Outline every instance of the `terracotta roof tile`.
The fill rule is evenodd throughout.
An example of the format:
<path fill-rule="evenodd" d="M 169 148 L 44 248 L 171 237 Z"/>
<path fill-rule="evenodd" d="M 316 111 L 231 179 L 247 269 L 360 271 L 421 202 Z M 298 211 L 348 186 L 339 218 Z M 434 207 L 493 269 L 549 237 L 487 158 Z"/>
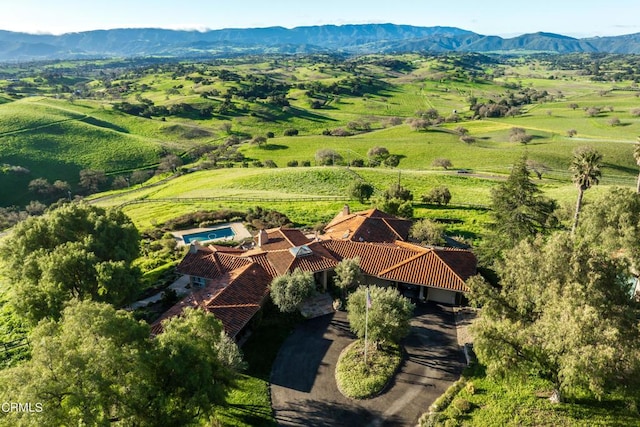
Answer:
<path fill-rule="evenodd" d="M 368 275 L 377 276 L 379 272 L 389 268 L 413 257 L 421 251 L 421 248 L 411 249 L 389 244 L 381 244 L 361 242 L 356 242 L 344 240 L 328 240 L 322 241 L 322 245 L 339 260 L 358 257 L 360 258 L 360 266 L 363 272 Z"/>
<path fill-rule="evenodd" d="M 300 230 L 280 227 L 280 228 L 265 230 L 267 233 L 268 239 L 267 243 L 263 243 L 261 247 L 264 250 L 275 250 L 286 249 L 302 245 L 311 242 Z M 253 241 L 258 245 L 258 237 L 256 236 Z"/>
<path fill-rule="evenodd" d="M 389 280 L 400 282 L 441 288 L 459 292 L 468 292 L 469 290 L 465 283 L 465 278 L 460 277 L 453 269 L 431 250 L 418 255 L 386 270 L 380 272 L 379 277 Z"/>
<path fill-rule="evenodd" d="M 396 240 L 407 240 L 412 221 L 397 218 L 376 209 L 369 210 L 346 215 L 342 212 L 335 217 L 324 229 L 325 233 L 324 238 L 339 239 L 345 239 L 364 242 L 393 242 Z"/>

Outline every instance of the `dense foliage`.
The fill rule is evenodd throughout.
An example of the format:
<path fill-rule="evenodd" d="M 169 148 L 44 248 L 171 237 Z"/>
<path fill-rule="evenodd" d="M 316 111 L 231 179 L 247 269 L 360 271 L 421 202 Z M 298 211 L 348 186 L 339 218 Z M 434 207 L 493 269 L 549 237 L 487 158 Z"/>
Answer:
<path fill-rule="evenodd" d="M 274 303 L 282 312 L 289 313 L 298 310 L 301 304 L 315 292 L 315 281 L 312 273 L 297 269 L 292 272 L 274 278 L 270 286 L 270 294 Z"/>
<path fill-rule="evenodd" d="M 65 309 L 59 321 L 45 320 L 34 329 L 30 337 L 33 347 L 31 360 L 0 372 L 0 396 L 3 402 L 33 402 L 34 412 L 1 412 L 0 421 L 5 425 L 105 425 L 114 423 L 145 426 L 188 425 L 212 413 L 215 404 L 221 404 L 241 358 L 237 348 L 228 338 L 223 338 L 221 323 L 211 315 L 199 310 L 186 310 L 183 316 L 174 318 L 164 324 L 165 332 L 155 339 L 150 338 L 148 325 L 135 321 L 130 313 L 117 311 L 107 304 L 74 300 Z M 42 410 L 36 411 L 36 403 L 40 403 Z"/>
<path fill-rule="evenodd" d="M 576 241 L 567 232 L 558 232 L 546 242 L 539 238 L 533 242 L 523 241 L 505 254 L 504 259 L 497 267 L 501 287 L 495 288 L 477 277 L 469 281 L 473 301 L 482 306 L 480 320 L 474 325 L 475 347 L 480 361 L 487 366 L 489 373 L 512 374 L 517 372 L 533 373 L 551 382 L 560 394 L 580 395 L 585 392 L 600 398 L 610 390 L 621 389 L 633 394 L 638 385 L 637 379 L 640 366 L 640 332 L 637 321 L 637 304 L 631 297 L 632 276 L 626 264 L 609 253 Z"/>
<path fill-rule="evenodd" d="M 364 338 L 366 328 L 368 337 L 371 341 L 379 343 L 388 342 L 398 342 L 410 332 L 410 321 L 413 314 L 414 305 L 396 290 L 392 288 L 383 288 L 375 286 L 366 287 L 361 286 L 349 296 L 347 307 L 349 323 L 352 330 L 359 338 Z M 370 296 L 371 306 L 367 311 L 367 291 Z"/>
<path fill-rule="evenodd" d="M 32 217 L 18 224 L 3 242 L 0 248 L 4 273 L 11 283 L 11 298 L 19 313 L 33 323 L 47 317 L 58 318 L 66 301 L 76 298 L 108 302 L 120 307 L 133 299 L 138 291 L 139 271 L 130 264 L 138 255 L 139 232 L 121 211 L 111 209 L 107 210 L 82 203 L 70 203 L 62 206 L 40 217 Z"/>

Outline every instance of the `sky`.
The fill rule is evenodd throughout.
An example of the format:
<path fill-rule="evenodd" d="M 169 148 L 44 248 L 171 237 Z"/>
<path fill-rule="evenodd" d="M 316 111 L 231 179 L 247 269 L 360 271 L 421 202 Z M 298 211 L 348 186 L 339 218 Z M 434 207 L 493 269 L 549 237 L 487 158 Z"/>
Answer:
<path fill-rule="evenodd" d="M 530 1 L 514 0 L 457 0 L 453 1 L 431 0 L 187 0 L 109 0 L 100 2 L 85 0 L 1 0 L 6 3 L 0 15 L 0 30 L 56 34 L 100 29 L 149 27 L 160 28 L 198 30 L 279 26 L 290 28 L 300 26 L 332 24 L 336 25 L 374 23 L 389 23 L 422 26 L 453 26 L 485 35 L 513 36 L 541 31 L 557 33 L 575 37 L 610 36 L 640 32 L 640 0 L 534 0 Z"/>

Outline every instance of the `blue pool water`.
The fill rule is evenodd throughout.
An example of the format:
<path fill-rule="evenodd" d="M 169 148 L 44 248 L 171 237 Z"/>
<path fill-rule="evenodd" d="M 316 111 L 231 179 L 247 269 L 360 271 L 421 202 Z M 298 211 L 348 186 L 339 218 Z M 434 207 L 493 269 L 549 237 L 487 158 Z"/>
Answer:
<path fill-rule="evenodd" d="M 199 242 L 207 241 L 216 240 L 224 238 L 236 236 L 231 227 L 224 227 L 222 228 L 212 229 L 196 233 L 188 234 L 183 235 L 183 239 L 186 245 L 194 241 L 201 241 Z"/>

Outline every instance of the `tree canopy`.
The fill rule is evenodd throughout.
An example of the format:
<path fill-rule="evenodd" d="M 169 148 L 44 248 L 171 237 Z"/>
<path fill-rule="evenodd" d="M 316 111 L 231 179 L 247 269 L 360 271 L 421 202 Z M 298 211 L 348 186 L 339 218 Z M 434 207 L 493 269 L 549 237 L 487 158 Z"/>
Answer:
<path fill-rule="evenodd" d="M 338 263 L 335 269 L 334 283 L 343 291 L 343 298 L 347 290 L 361 283 L 363 279 L 363 275 L 359 264 L 361 260 L 357 257 L 349 259 L 347 257 Z"/>
<path fill-rule="evenodd" d="M 222 325 L 212 315 L 201 310 L 187 309 L 182 316 L 174 318 L 164 324 L 164 332 L 154 339 L 150 337 L 148 324 L 134 320 L 132 313 L 116 310 L 108 304 L 86 301 L 72 300 L 65 309 L 59 321 L 45 319 L 31 332 L 32 358 L 15 367 L 0 371 L 0 397 L 3 402 L 40 402 L 43 408 L 41 412 L 14 412 L 3 414 L 8 425 L 104 425 L 117 422 L 123 425 L 157 426 L 189 424 L 212 413 L 214 406 L 221 403 L 241 356 L 237 347 L 228 337 L 222 338 Z"/>
<path fill-rule="evenodd" d="M 371 305 L 368 315 L 368 338 L 375 342 L 398 342 L 410 332 L 410 321 L 413 314 L 414 305 L 406 298 L 393 288 L 385 288 L 374 286 L 367 287 L 361 286 L 349 296 L 347 307 L 350 326 L 353 332 L 360 338 L 364 338 L 365 332 L 366 310 L 366 294 L 368 289 L 370 293 Z"/>
<path fill-rule="evenodd" d="M 312 273 L 297 269 L 293 272 L 284 274 L 273 279 L 270 288 L 270 294 L 273 301 L 280 311 L 285 312 L 293 312 L 298 309 L 301 303 L 314 294 L 315 288 L 315 281 Z"/>
<path fill-rule="evenodd" d="M 12 282 L 12 301 L 20 313 L 34 323 L 45 317 L 57 318 L 62 310 L 65 302 L 73 298 L 90 299 L 111 303 L 120 306 L 130 301 L 137 294 L 139 271 L 131 263 L 137 257 L 139 248 L 139 235 L 133 223 L 119 210 L 107 210 L 82 203 L 74 203 L 64 205 L 40 217 L 32 217 L 18 224 L 0 247 L 1 264 L 7 277 Z"/>
<path fill-rule="evenodd" d="M 637 376 L 639 365 L 640 336 L 636 317 L 637 303 L 630 297 L 631 276 L 625 263 L 581 242 L 575 242 L 567 232 L 558 232 L 545 243 L 541 237 L 533 241 L 523 241 L 507 253 L 503 260 L 496 265 L 501 287 L 495 288 L 477 276 L 469 281 L 472 301 L 482 306 L 480 317 L 474 326 L 474 347 L 481 362 L 487 366 L 489 373 L 503 374 L 517 372 L 537 375 L 551 382 L 559 393 L 577 395 L 587 392 L 597 397 L 614 388 L 630 386 Z"/>
<path fill-rule="evenodd" d="M 489 237 L 489 242 L 498 250 L 512 247 L 524 238 L 532 237 L 539 233 L 547 232 L 553 224 L 554 220 L 553 212 L 556 208 L 556 202 L 541 195 L 541 191 L 530 178 L 527 166 L 527 160 L 524 156 L 514 165 L 508 178 L 505 182 L 498 185 L 491 193 L 491 201 L 493 221 L 493 230 Z"/>

